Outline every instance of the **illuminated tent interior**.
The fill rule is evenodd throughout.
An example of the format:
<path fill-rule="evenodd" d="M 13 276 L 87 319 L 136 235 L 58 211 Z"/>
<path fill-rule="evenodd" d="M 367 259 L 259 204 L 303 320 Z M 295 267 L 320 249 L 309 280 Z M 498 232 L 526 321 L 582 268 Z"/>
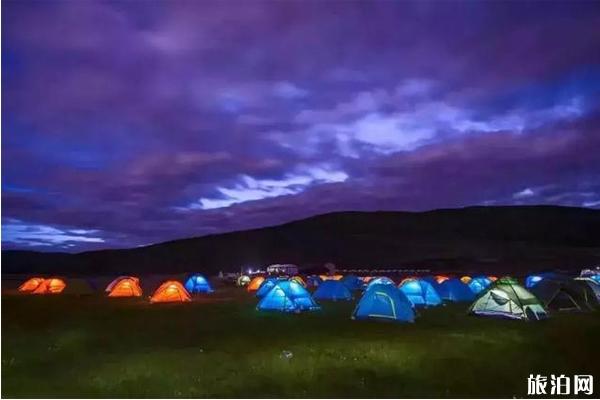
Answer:
<path fill-rule="evenodd" d="M 249 276 L 245 275 L 241 275 L 237 280 L 237 285 L 241 287 L 249 285 L 251 281 L 251 279 Z"/>
<path fill-rule="evenodd" d="M 139 279 L 134 277 L 128 276 L 119 276 L 110 282 L 105 289 L 105 292 L 111 292 L 116 284 L 120 281 L 120 280 L 129 278 L 130 279 L 136 279 L 138 282 L 139 285 Z"/>
<path fill-rule="evenodd" d="M 62 279 L 56 278 L 50 278 L 46 279 L 40 284 L 31 292 L 34 294 L 59 294 L 63 292 L 67 285 Z"/>
<path fill-rule="evenodd" d="M 108 294 L 109 297 L 138 297 L 142 296 L 142 290 L 139 283 L 139 279 L 135 277 L 119 277 L 108 286 L 111 288 Z"/>
<path fill-rule="evenodd" d="M 208 281 L 203 275 L 199 274 L 193 274 L 187 279 L 185 283 L 185 287 L 188 292 L 193 294 L 200 293 L 210 293 L 214 291 Z"/>
<path fill-rule="evenodd" d="M 291 280 L 285 281 L 278 281 L 260 301 L 257 306 L 257 310 L 263 311 L 297 312 L 319 310 L 319 305 L 314 301 L 310 294 L 306 289 L 296 282 Z"/>
<path fill-rule="evenodd" d="M 18 292 L 33 292 L 38 286 L 44 282 L 44 278 L 36 277 L 32 277 L 19 286 L 18 290 L 20 291 Z"/>
<path fill-rule="evenodd" d="M 470 281 L 468 285 L 469 287 L 476 295 L 487 289 L 492 283 L 492 282 L 489 278 L 485 277 L 481 276 L 483 277 L 475 277 Z"/>
<path fill-rule="evenodd" d="M 442 304 L 442 300 L 438 292 L 431 283 L 423 279 L 411 279 L 403 282 L 399 287 L 399 288 L 414 306 L 436 306 Z"/>
<path fill-rule="evenodd" d="M 466 276 L 462 276 L 460 279 L 463 283 L 467 284 L 473 279 L 469 276 L 465 275 Z"/>
<path fill-rule="evenodd" d="M 264 280 L 257 291 L 256 292 L 256 297 L 261 298 L 265 296 L 275 285 L 277 283 L 285 280 L 279 278 L 273 277 L 269 277 Z"/>
<path fill-rule="evenodd" d="M 260 287 L 263 282 L 264 282 L 265 278 L 260 276 L 256 276 L 258 277 L 254 277 L 250 282 L 247 287 L 247 291 L 249 292 L 253 291 L 257 291 Z"/>
<path fill-rule="evenodd" d="M 180 282 L 176 281 L 166 281 L 158 287 L 150 299 L 150 303 L 177 302 L 187 302 L 191 301 L 191 297 L 185 288 Z"/>
<path fill-rule="evenodd" d="M 414 322 L 415 318 L 415 313 L 409 300 L 404 294 L 393 285 L 385 284 L 375 284 L 365 291 L 354 311 L 352 315 L 352 319 L 367 319 L 386 320 L 400 322 Z"/>

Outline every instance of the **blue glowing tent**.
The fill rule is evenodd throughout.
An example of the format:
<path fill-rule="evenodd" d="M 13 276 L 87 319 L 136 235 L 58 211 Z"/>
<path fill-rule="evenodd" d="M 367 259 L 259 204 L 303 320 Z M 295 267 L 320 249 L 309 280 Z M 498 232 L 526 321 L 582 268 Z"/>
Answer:
<path fill-rule="evenodd" d="M 308 291 L 301 285 L 295 281 L 292 280 L 288 281 L 278 281 L 260 301 L 257 306 L 257 310 L 262 311 L 296 312 L 317 310 L 320 309 L 319 305 L 315 302 Z"/>
<path fill-rule="evenodd" d="M 327 280 L 320 284 L 317 289 L 313 294 L 313 298 L 317 300 L 331 300 L 335 301 L 340 300 L 352 300 L 352 294 L 348 288 L 340 281 L 331 280 Z"/>
<path fill-rule="evenodd" d="M 544 279 L 544 277 L 540 275 L 529 275 L 531 276 L 527 276 L 525 280 L 525 287 L 527 288 L 531 288 Z"/>
<path fill-rule="evenodd" d="M 525 287 L 529 289 L 535 286 L 543 280 L 546 279 L 557 279 L 559 280 L 570 279 L 569 277 L 562 275 L 558 273 L 550 272 L 543 272 L 541 273 L 533 274 L 526 277 L 525 282 Z"/>
<path fill-rule="evenodd" d="M 364 283 L 361 279 L 356 276 L 352 275 L 348 275 L 341 279 L 341 281 L 346 287 L 352 291 L 355 290 L 359 290 L 363 289 L 364 285 Z"/>
<path fill-rule="evenodd" d="M 394 285 L 395 287 L 395 282 L 389 278 L 387 277 L 378 277 L 371 279 L 368 283 L 366 289 L 368 290 L 371 286 L 376 285 L 382 284 L 389 285 Z"/>
<path fill-rule="evenodd" d="M 184 286 L 188 292 L 192 294 L 195 293 L 209 293 L 214 292 L 208 281 L 203 275 L 199 274 L 192 274 L 186 281 Z"/>
<path fill-rule="evenodd" d="M 475 299 L 475 295 L 468 285 L 464 284 L 460 279 L 453 278 L 446 280 L 439 285 L 438 293 L 442 299 L 454 302 L 470 302 Z"/>
<path fill-rule="evenodd" d="M 404 281 L 398 288 L 404 293 L 410 302 L 415 306 L 436 306 L 441 304 L 442 300 L 439 294 L 431 283 L 423 279 L 410 279 Z"/>
<path fill-rule="evenodd" d="M 388 320 L 400 322 L 414 322 L 415 318 L 415 313 L 410 302 L 404 294 L 393 285 L 385 284 L 378 284 L 370 286 L 364 293 L 353 313 L 352 319 L 373 319 Z"/>
<path fill-rule="evenodd" d="M 272 277 L 268 278 L 266 278 L 260 286 L 256 293 L 256 297 L 261 298 L 262 298 L 274 287 L 276 283 L 282 281 L 280 278 Z"/>
<path fill-rule="evenodd" d="M 469 287 L 473 292 L 473 293 L 477 295 L 488 288 L 492 283 L 492 282 L 489 278 L 482 276 L 478 276 L 480 277 L 475 277 L 470 281 L 468 285 Z"/>

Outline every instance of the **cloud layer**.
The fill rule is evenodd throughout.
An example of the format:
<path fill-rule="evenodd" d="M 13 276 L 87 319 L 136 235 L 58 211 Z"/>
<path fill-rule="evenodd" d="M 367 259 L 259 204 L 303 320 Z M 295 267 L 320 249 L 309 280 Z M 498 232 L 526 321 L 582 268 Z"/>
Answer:
<path fill-rule="evenodd" d="M 109 2 L 87 1 L 9 2 L 3 6 L 3 72 L 2 155 L 3 247 L 78 251 L 97 248 L 137 246 L 176 238 L 269 225 L 324 212 L 343 210 L 419 210 L 480 204 L 557 204 L 600 208 L 600 7 L 593 3 L 529 3 L 325 2 L 221 2 L 201 1 Z"/>

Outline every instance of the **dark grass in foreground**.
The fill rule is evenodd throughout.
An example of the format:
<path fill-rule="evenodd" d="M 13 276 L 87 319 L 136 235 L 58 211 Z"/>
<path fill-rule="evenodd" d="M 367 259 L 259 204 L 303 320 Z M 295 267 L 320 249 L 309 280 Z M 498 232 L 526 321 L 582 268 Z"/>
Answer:
<path fill-rule="evenodd" d="M 110 299 L 99 297 L 66 297 L 2 296 L 2 397 L 514 397 L 525 397 L 529 373 L 593 374 L 600 379 L 600 349 L 597 345 L 600 322 L 599 313 L 560 315 L 539 324 L 471 317 L 465 314 L 466 305 L 441 307 L 422 311 L 417 323 L 410 325 L 349 320 L 354 303 L 324 303 L 322 312 L 301 315 L 267 314 L 255 311 L 255 298 L 232 288 L 229 301 L 211 301 L 208 297 L 190 304 L 150 305 L 140 299 Z M 284 351 L 292 352 L 293 358 L 281 356 Z"/>

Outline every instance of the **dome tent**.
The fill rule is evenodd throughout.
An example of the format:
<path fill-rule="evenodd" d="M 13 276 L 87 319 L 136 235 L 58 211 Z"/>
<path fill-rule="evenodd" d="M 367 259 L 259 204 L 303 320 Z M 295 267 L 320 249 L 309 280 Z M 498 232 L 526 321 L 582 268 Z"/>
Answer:
<path fill-rule="evenodd" d="M 383 284 L 376 284 L 366 290 L 356 307 L 352 315 L 352 319 L 365 319 L 388 320 L 400 322 L 414 322 L 415 318 L 415 313 L 409 301 L 405 295 L 393 285 Z"/>
<path fill-rule="evenodd" d="M 535 274 L 537 275 L 530 275 L 526 277 L 525 282 L 525 287 L 529 289 L 530 289 L 533 287 L 538 283 L 544 279 L 543 276 L 539 275 Z"/>
<path fill-rule="evenodd" d="M 331 300 L 335 301 L 340 300 L 352 300 L 352 294 L 348 288 L 341 281 L 329 280 L 322 283 L 313 294 L 313 298 L 317 300 Z"/>
<path fill-rule="evenodd" d="M 468 285 L 469 287 L 476 295 L 487 289 L 492 283 L 492 282 L 489 278 L 482 276 L 478 277 L 475 277 L 470 281 Z"/>
<path fill-rule="evenodd" d="M 21 292 L 33 292 L 38 286 L 44 282 L 44 278 L 36 277 L 34 277 L 27 280 L 19 286 L 18 291 Z"/>
<path fill-rule="evenodd" d="M 468 285 L 467 285 L 460 280 L 455 278 L 451 278 L 442 282 L 439 287 L 438 292 L 442 299 L 454 302 L 470 302 L 475 299 L 475 295 Z"/>
<path fill-rule="evenodd" d="M 558 278 L 545 278 L 529 290 L 543 303 L 547 309 L 558 311 L 592 311 L 598 307 L 598 301 L 594 292 L 591 287 L 584 282 L 566 278 L 562 279 Z"/>
<path fill-rule="evenodd" d="M 364 285 L 363 281 L 361 279 L 354 275 L 348 275 L 341 279 L 342 283 L 351 290 L 359 290 L 363 289 Z"/>
<path fill-rule="evenodd" d="M 46 279 L 35 288 L 31 293 L 36 294 L 59 294 L 63 292 L 67 285 L 62 279 L 56 278 L 50 278 Z"/>
<path fill-rule="evenodd" d="M 290 280 L 286 281 L 278 281 L 260 301 L 257 306 L 257 310 L 263 311 L 297 312 L 319 310 L 320 308 L 310 295 L 307 290 L 295 281 Z"/>
<path fill-rule="evenodd" d="M 265 296 L 275 285 L 277 283 L 281 281 L 284 281 L 284 279 L 274 277 L 270 277 L 270 278 L 265 279 L 258 289 L 256 293 L 256 297 L 261 298 Z"/>
<path fill-rule="evenodd" d="M 239 276 L 236 282 L 237 286 L 244 287 L 242 286 L 246 286 L 251 282 L 251 278 L 249 276 L 245 275 L 240 275 L 242 276 Z"/>
<path fill-rule="evenodd" d="M 377 277 L 370 280 L 369 281 L 366 287 L 366 289 L 367 289 L 373 285 L 380 284 L 387 284 L 395 286 L 395 282 L 391 279 L 387 277 L 383 276 L 381 277 Z"/>
<path fill-rule="evenodd" d="M 185 283 L 185 287 L 188 292 L 192 294 L 197 293 L 210 293 L 214 291 L 208 281 L 203 275 L 197 273 L 192 275 L 187 279 Z"/>
<path fill-rule="evenodd" d="M 166 281 L 158 287 L 150 299 L 150 303 L 177 302 L 191 302 L 191 297 L 185 288 L 180 282 L 176 281 Z"/>
<path fill-rule="evenodd" d="M 105 292 L 111 292 L 116 284 L 121 280 L 124 279 L 134 279 L 138 281 L 138 285 L 139 283 L 139 279 L 134 277 L 123 275 L 125 276 L 120 276 L 114 279 L 109 283 L 105 289 Z"/>
<path fill-rule="evenodd" d="M 413 279 L 411 280 L 406 280 L 401 284 L 399 288 L 406 296 L 411 303 L 415 306 L 436 306 L 442 304 L 442 301 L 437 291 L 431 283 L 423 279 Z"/>
<path fill-rule="evenodd" d="M 528 320 L 537 320 L 547 318 L 547 312 L 539 300 L 530 292 L 523 287 L 519 285 L 517 281 L 508 277 L 504 277 L 499 279 L 471 305 L 469 311 L 471 314 L 483 316 L 495 316 L 513 319 Z"/>
<path fill-rule="evenodd" d="M 263 282 L 264 282 L 265 278 L 261 276 L 255 276 L 250 282 L 247 287 L 247 290 L 248 292 L 257 291 Z"/>
<path fill-rule="evenodd" d="M 142 290 L 139 284 L 139 279 L 135 277 L 119 277 L 109 284 L 107 288 L 111 288 L 107 295 L 110 297 L 138 297 L 142 296 Z"/>
<path fill-rule="evenodd" d="M 131 276 L 119 276 L 111 281 L 105 288 L 105 292 L 110 293 L 114 288 L 121 280 L 130 279 L 135 281 L 139 286 L 139 278 Z"/>
<path fill-rule="evenodd" d="M 464 277 L 463 275 L 460 279 L 463 283 L 467 284 L 473 279 L 470 276 L 466 275 Z"/>

